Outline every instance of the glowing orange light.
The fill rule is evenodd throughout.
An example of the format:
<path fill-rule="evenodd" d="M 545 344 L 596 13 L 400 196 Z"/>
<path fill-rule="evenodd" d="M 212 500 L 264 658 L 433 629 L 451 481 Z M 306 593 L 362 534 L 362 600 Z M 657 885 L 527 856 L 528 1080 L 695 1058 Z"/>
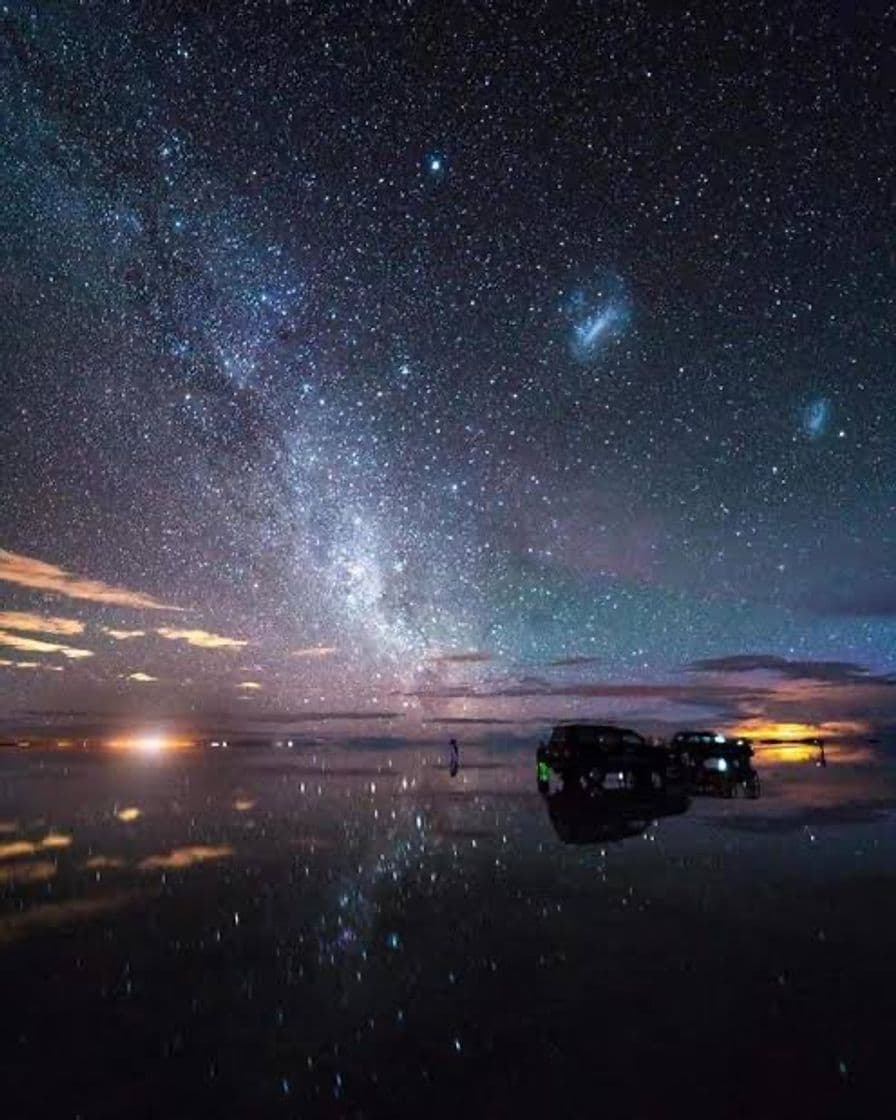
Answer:
<path fill-rule="evenodd" d="M 169 735 L 154 731 L 106 741 L 106 746 L 112 749 L 151 756 L 156 756 L 176 750 L 187 748 L 194 745 L 193 740 Z"/>
<path fill-rule="evenodd" d="M 755 741 L 772 740 L 797 744 L 806 739 L 827 739 L 866 735 L 869 731 L 867 724 L 856 722 L 824 722 L 820 723 L 778 722 L 760 717 L 754 717 L 727 729 L 726 733 L 732 737 L 747 737 Z"/>

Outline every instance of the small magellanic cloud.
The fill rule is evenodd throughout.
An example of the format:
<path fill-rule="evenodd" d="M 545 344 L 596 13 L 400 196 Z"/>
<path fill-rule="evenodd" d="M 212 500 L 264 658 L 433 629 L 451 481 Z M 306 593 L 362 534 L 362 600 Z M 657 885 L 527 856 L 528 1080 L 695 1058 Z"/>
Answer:
<path fill-rule="evenodd" d="M 191 646 L 209 649 L 235 649 L 244 647 L 248 644 L 248 640 L 231 638 L 200 629 L 177 629 L 169 627 L 162 627 L 155 630 L 158 635 L 168 640 L 181 641 Z"/>

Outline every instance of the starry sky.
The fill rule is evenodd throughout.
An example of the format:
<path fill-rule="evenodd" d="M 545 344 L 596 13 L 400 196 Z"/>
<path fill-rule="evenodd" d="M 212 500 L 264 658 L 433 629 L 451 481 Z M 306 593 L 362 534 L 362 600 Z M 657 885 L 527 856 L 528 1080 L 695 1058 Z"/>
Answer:
<path fill-rule="evenodd" d="M 597 716 L 660 729 L 700 722 L 751 727 L 782 721 L 865 728 L 896 725 L 896 466 L 894 462 L 893 99 L 887 76 L 895 22 L 883 6 L 696 4 L 673 11 L 644 4 L 4 4 L 0 40 L 0 247 L 0 685 L 4 726 L 101 726 L 147 718 L 323 737 L 526 736 L 558 717 Z"/>

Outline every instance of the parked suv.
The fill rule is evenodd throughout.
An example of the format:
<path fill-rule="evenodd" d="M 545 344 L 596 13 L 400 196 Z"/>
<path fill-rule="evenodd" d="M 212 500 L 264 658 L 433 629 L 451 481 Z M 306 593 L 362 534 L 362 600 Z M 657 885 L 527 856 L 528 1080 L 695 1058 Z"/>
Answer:
<path fill-rule="evenodd" d="M 663 748 L 653 746 L 635 731 L 610 725 L 583 723 L 563 723 L 555 726 L 548 742 L 539 746 L 536 759 L 538 789 L 545 794 L 550 791 L 552 779 L 559 779 L 565 788 L 575 783 L 590 787 L 591 791 L 646 792 L 657 793 L 682 784 L 683 773 L 679 762 Z"/>
<path fill-rule="evenodd" d="M 692 793 L 732 797 L 759 798 L 761 791 L 759 776 L 750 762 L 754 750 L 749 740 L 741 738 L 729 738 L 715 731 L 684 731 L 676 734 L 669 745 L 668 751 L 672 764 L 678 767 L 688 784 Z"/>

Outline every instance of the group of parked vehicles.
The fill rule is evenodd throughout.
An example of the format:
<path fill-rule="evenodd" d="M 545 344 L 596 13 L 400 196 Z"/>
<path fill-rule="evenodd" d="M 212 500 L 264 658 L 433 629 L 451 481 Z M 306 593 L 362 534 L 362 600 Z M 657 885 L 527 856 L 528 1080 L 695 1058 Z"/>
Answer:
<path fill-rule="evenodd" d="M 693 795 L 758 798 L 761 790 L 759 776 L 751 764 L 753 748 L 747 739 L 730 738 L 713 731 L 682 731 L 667 742 L 650 742 L 633 730 L 609 725 L 566 722 L 555 727 L 548 742 L 539 744 L 536 761 L 538 789 L 544 796 L 551 822 L 563 843 L 588 844 L 623 839 L 643 833 L 657 818 L 686 812 Z"/>
<path fill-rule="evenodd" d="M 753 748 L 748 739 L 727 737 L 714 731 L 685 731 L 677 733 L 667 744 L 650 742 L 633 730 L 609 725 L 583 723 L 557 724 L 547 743 L 540 744 L 536 759 L 538 789 L 548 794 L 557 780 L 565 788 L 575 784 L 595 795 L 613 791 L 635 795 L 715 795 L 729 798 L 742 797 L 757 799 L 761 791 L 759 776 L 751 763 Z"/>

